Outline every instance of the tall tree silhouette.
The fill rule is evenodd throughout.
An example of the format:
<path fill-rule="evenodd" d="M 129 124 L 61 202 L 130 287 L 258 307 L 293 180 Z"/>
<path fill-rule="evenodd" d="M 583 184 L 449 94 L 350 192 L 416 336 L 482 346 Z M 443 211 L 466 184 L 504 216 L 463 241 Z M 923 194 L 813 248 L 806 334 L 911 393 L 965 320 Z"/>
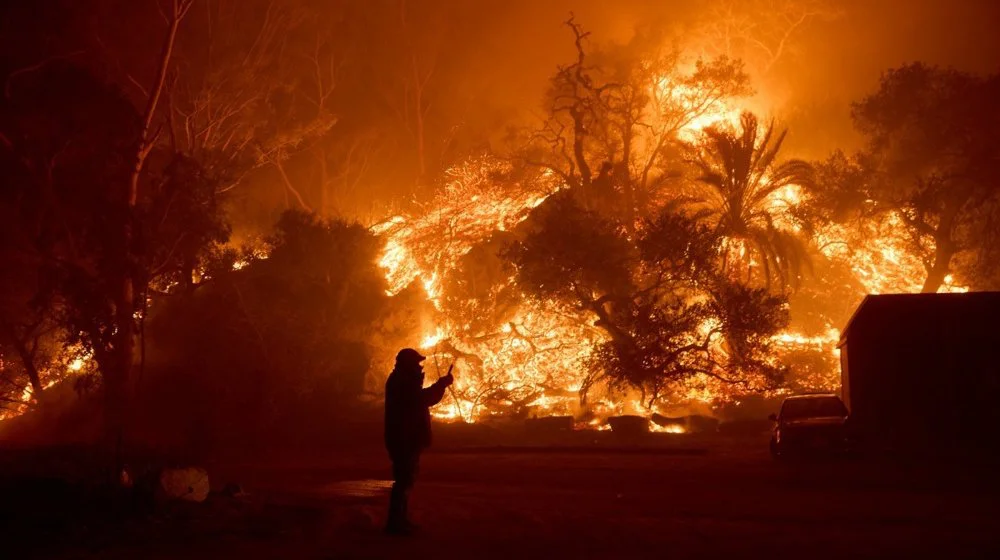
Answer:
<path fill-rule="evenodd" d="M 769 288 L 775 279 L 784 287 L 795 282 L 802 269 L 808 265 L 806 248 L 802 239 L 792 231 L 778 226 L 772 202 L 774 194 L 789 185 L 810 185 L 814 175 L 812 165 L 800 160 L 776 161 L 787 132 L 776 133 L 772 122 L 762 129 L 756 116 L 748 112 L 741 115 L 739 131 L 713 126 L 704 131 L 704 140 L 695 163 L 701 172 L 697 180 L 704 188 L 695 202 L 699 216 L 713 222 L 717 235 L 724 236 L 723 271 L 739 277 L 744 273 L 736 265 L 746 266 L 746 282 L 760 282 Z"/>

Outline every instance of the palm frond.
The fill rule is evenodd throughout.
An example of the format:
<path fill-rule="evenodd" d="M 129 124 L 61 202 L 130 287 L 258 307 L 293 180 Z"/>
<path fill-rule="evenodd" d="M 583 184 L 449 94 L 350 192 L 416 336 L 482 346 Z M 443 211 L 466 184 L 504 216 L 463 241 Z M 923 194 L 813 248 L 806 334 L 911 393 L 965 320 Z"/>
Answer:
<path fill-rule="evenodd" d="M 708 198 L 698 216 L 715 218 L 715 230 L 718 234 L 745 242 L 754 255 L 745 258 L 759 261 L 762 282 L 769 288 L 772 280 L 779 280 L 783 288 L 790 283 L 794 285 L 803 269 L 810 266 L 805 243 L 796 233 L 779 229 L 773 220 L 770 198 L 775 192 L 789 185 L 796 184 L 808 188 L 815 183 L 815 172 L 811 165 L 801 160 L 794 160 L 778 163 L 778 156 L 787 135 L 787 130 L 776 132 L 773 120 L 762 128 L 756 116 L 748 112 L 741 115 L 739 131 L 713 127 L 705 130 L 701 156 L 696 162 L 700 173 L 698 180 L 707 187 Z"/>

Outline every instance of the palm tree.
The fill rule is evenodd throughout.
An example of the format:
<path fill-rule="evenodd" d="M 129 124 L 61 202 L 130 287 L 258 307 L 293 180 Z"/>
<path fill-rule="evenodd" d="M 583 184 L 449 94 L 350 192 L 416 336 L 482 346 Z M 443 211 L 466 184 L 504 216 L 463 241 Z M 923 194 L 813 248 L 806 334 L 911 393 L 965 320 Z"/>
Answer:
<path fill-rule="evenodd" d="M 698 198 L 699 215 L 713 222 L 717 233 L 724 238 L 723 272 L 738 277 L 743 277 L 742 268 L 737 269 L 738 264 L 746 265 L 746 283 L 759 282 L 770 288 L 772 280 L 778 280 L 783 287 L 795 283 L 802 269 L 809 265 L 806 245 L 794 229 L 776 224 L 781 207 L 776 207 L 774 194 L 791 185 L 810 187 L 813 181 L 814 171 L 809 163 L 799 160 L 791 160 L 778 164 L 776 159 L 788 130 L 775 135 L 773 121 L 761 132 L 757 116 L 745 111 L 741 116 L 739 130 L 711 126 L 704 130 L 704 138 L 696 164 L 702 172 L 697 181 L 704 186 L 704 196 Z"/>

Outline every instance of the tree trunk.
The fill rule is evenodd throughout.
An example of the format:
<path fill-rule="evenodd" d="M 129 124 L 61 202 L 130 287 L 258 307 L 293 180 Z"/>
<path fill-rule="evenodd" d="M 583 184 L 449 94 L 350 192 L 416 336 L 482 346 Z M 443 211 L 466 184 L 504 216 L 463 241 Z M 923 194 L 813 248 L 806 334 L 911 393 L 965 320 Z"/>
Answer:
<path fill-rule="evenodd" d="M 630 170 L 633 134 L 632 125 L 628 124 L 624 128 L 622 135 L 623 139 L 622 158 L 622 170 L 621 177 L 624 203 L 625 207 L 624 218 L 627 232 L 630 237 L 634 235 L 635 231 L 635 203 L 634 190 Z"/>
<path fill-rule="evenodd" d="M 280 158 L 274 160 L 274 166 L 278 171 L 288 192 L 291 192 L 295 197 L 302 209 L 307 212 L 312 212 L 312 208 L 307 203 L 302 195 L 294 186 L 287 174 Z"/>
<path fill-rule="evenodd" d="M 128 419 L 128 410 L 131 402 L 130 387 L 135 348 L 134 309 L 134 299 L 133 278 L 129 272 L 124 272 L 119 280 L 119 292 L 116 298 L 116 321 L 117 331 L 114 337 L 114 346 L 109 371 L 104 372 L 105 392 L 106 436 L 114 457 L 114 476 L 120 473 L 124 464 L 123 447 Z"/>
<path fill-rule="evenodd" d="M 319 180 L 320 200 L 317 214 L 325 218 L 332 214 L 330 211 L 330 189 L 329 168 L 327 158 L 324 150 L 317 148 L 314 150 L 319 166 Z"/>
<path fill-rule="evenodd" d="M 952 234 L 961 209 L 967 200 L 967 196 L 955 196 L 948 201 L 942 214 L 933 236 L 935 243 L 935 253 L 933 265 L 927 270 L 927 276 L 921 290 L 922 293 L 936 293 L 943 283 L 949 272 L 951 260 L 956 251 L 956 246 L 952 239 Z"/>
<path fill-rule="evenodd" d="M 936 293 L 944 283 L 945 279 L 949 272 L 950 268 L 950 262 L 954 252 L 949 243 L 939 244 L 935 252 L 935 259 L 933 264 L 928 271 L 927 276 L 921 290 L 922 293 Z"/>
<path fill-rule="evenodd" d="M 584 146 L 584 140 L 587 134 L 584 122 L 584 116 L 580 110 L 574 108 L 570 112 L 574 125 L 573 151 L 576 164 L 578 168 L 581 179 L 581 184 L 584 190 L 589 192 L 592 180 L 591 170 L 587 161 Z"/>
<path fill-rule="evenodd" d="M 173 0 L 168 31 L 163 43 L 153 86 L 150 90 L 143 116 L 143 124 L 139 134 L 139 141 L 122 206 L 123 211 L 121 236 L 115 257 L 118 267 L 115 278 L 110 279 L 113 291 L 111 297 L 115 307 L 115 325 L 117 329 L 113 336 L 111 354 L 106 362 L 109 367 L 101 369 L 105 384 L 105 436 L 113 455 L 111 475 L 116 482 L 121 482 L 121 473 L 124 466 L 123 446 L 131 401 L 132 370 L 135 359 L 135 300 L 138 257 L 134 241 L 135 211 L 138 201 L 138 188 L 145 164 L 155 142 L 156 135 L 152 132 L 152 125 L 164 87 L 180 23 L 190 8 L 193 0 Z M 95 346 L 101 342 L 94 339 Z"/>
<path fill-rule="evenodd" d="M 197 266 L 197 262 L 195 257 L 192 253 L 184 257 L 182 265 L 182 271 L 183 293 L 188 294 L 192 294 L 196 286 L 195 281 L 195 274 Z"/>
<path fill-rule="evenodd" d="M 2 321 L 3 325 L 15 347 L 15 349 L 22 361 L 23 366 L 29 378 L 29 381 L 32 388 L 32 393 L 36 399 L 40 398 L 43 390 L 38 370 L 34 363 L 34 353 L 28 349 L 26 341 L 19 337 L 14 327 Z"/>
<path fill-rule="evenodd" d="M 421 90 L 418 89 L 415 97 L 417 150 L 419 179 L 423 182 L 427 173 L 424 118 L 423 111 L 423 99 Z"/>

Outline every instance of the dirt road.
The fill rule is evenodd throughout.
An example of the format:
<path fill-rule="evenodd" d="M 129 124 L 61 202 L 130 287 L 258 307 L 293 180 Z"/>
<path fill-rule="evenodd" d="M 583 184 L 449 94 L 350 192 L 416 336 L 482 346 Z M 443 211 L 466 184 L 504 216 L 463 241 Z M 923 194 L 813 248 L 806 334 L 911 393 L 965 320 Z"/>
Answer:
<path fill-rule="evenodd" d="M 996 557 L 1000 547 L 1000 484 L 989 470 L 956 464 L 946 468 L 915 462 L 840 461 L 779 464 L 771 460 L 762 444 L 714 442 L 693 447 L 678 445 L 649 449 L 564 448 L 505 449 L 442 447 L 426 455 L 411 508 L 423 531 L 415 538 L 387 537 L 381 533 L 388 484 L 386 460 L 377 449 L 291 462 L 280 458 L 265 463 L 217 465 L 215 483 L 237 478 L 251 494 L 246 515 L 197 513 L 173 519 L 161 529 L 143 528 L 121 536 L 107 535 L 69 556 L 87 558 L 518 558 L 821 558 Z"/>
<path fill-rule="evenodd" d="M 564 450 L 560 452 L 444 449 L 426 456 L 411 508 L 424 531 L 414 539 L 387 538 L 380 533 L 387 484 L 383 459 L 376 454 L 307 467 L 256 471 L 261 491 L 277 502 L 314 506 L 325 512 L 310 535 L 300 535 L 307 550 L 336 557 L 385 558 L 409 551 L 420 557 L 457 558 L 648 558 L 652 557 L 711 558 L 730 554 L 743 557 L 864 557 L 881 558 L 914 556 L 980 557 L 989 551 L 1000 551 L 1000 485 L 981 470 L 954 466 L 944 470 L 919 463 L 884 463 L 852 461 L 775 464 L 761 446 L 718 444 L 699 450 Z"/>

